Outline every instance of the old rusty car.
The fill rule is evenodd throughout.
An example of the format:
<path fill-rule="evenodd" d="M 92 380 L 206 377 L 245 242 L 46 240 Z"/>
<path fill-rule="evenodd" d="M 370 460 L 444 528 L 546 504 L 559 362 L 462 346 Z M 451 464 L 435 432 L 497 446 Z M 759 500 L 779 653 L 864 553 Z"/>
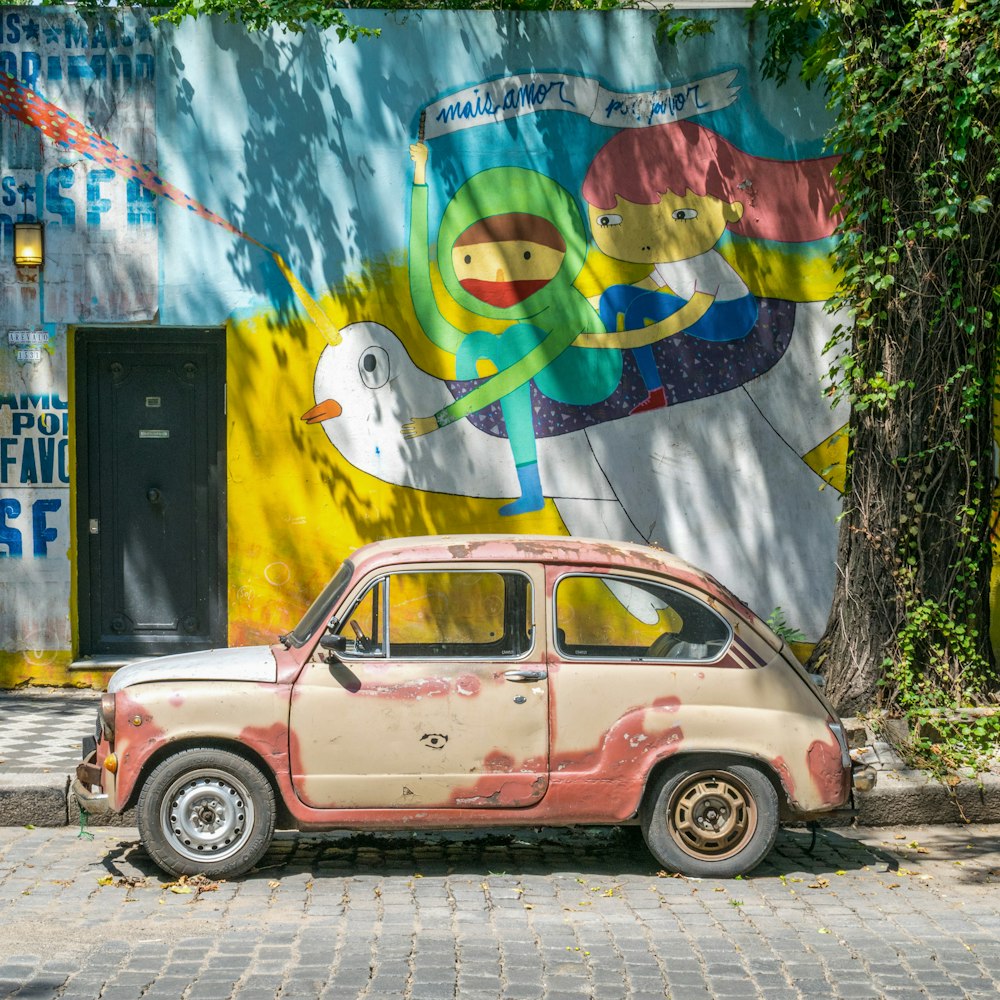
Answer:
<path fill-rule="evenodd" d="M 77 798 L 90 814 L 135 808 L 142 843 L 155 862 L 170 873 L 227 877 L 249 871 L 266 851 L 276 824 L 301 830 L 383 830 L 637 823 L 659 865 L 688 875 L 729 877 L 750 870 L 771 850 L 781 821 L 844 810 L 852 800 L 852 766 L 843 729 L 834 710 L 783 641 L 713 578 L 663 551 L 625 543 L 535 536 L 444 536 L 375 543 L 358 549 L 338 570 L 298 624 L 275 645 L 176 655 L 129 665 L 114 674 L 73 785 Z"/>

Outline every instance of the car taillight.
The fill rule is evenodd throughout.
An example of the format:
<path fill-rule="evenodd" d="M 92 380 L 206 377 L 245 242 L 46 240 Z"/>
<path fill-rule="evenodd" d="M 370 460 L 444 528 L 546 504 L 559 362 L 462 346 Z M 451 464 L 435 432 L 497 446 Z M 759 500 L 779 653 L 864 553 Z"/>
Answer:
<path fill-rule="evenodd" d="M 115 695 L 112 693 L 106 693 L 102 695 L 99 712 L 99 718 L 101 733 L 104 739 L 110 742 L 113 740 L 115 731 Z"/>

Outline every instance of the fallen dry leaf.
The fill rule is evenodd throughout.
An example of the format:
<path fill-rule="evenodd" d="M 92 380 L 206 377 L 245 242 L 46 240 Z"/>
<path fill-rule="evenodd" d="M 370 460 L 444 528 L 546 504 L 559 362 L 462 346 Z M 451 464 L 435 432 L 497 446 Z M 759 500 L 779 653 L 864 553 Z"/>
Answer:
<path fill-rule="evenodd" d="M 217 891 L 221 883 L 212 880 L 203 875 L 196 875 L 192 876 L 180 876 L 175 882 L 165 883 L 160 887 L 176 894 L 189 894 L 194 893 L 198 896 L 205 892 Z"/>

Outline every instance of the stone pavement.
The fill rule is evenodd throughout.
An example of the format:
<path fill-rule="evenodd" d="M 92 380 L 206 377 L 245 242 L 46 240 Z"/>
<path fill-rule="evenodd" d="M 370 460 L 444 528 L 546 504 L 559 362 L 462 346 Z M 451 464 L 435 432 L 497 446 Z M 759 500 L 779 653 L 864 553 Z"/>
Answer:
<path fill-rule="evenodd" d="M 812 854 L 806 831 L 785 831 L 765 865 L 748 878 L 724 882 L 670 877 L 657 869 L 634 834 L 620 830 L 457 835 L 279 835 L 258 871 L 234 882 L 171 882 L 154 869 L 129 830 L 94 830 L 94 840 L 80 839 L 74 829 L 0 829 L 0 996 L 27 1000 L 292 1000 L 446 1000 L 738 1000 L 908 1000 L 995 999 L 1000 991 L 1000 841 L 997 829 L 943 827 L 820 832 Z"/>
<path fill-rule="evenodd" d="M 0 690 L 0 825 L 58 826 L 78 823 L 79 812 L 68 794 L 70 778 L 80 758 L 82 737 L 94 733 L 99 691 L 44 688 L 26 688 L 10 691 Z M 855 726 L 852 736 L 858 757 L 880 772 L 875 791 L 859 798 L 859 824 L 869 826 L 963 822 L 1000 823 L 1000 774 L 984 775 L 978 781 L 966 780 L 953 789 L 920 772 L 907 769 L 889 745 L 872 739 L 861 726 Z"/>

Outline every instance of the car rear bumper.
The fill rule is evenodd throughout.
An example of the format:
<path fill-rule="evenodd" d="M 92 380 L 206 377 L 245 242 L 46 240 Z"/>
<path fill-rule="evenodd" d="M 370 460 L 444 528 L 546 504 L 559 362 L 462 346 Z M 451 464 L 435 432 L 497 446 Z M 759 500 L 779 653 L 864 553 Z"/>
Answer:
<path fill-rule="evenodd" d="M 857 801 L 857 793 L 864 794 L 874 789 L 877 779 L 877 773 L 871 766 L 852 761 L 850 774 L 849 795 L 847 802 L 843 805 L 837 808 L 812 812 L 805 812 L 796 814 L 796 819 L 800 821 L 849 821 L 858 816 L 860 810 Z"/>

